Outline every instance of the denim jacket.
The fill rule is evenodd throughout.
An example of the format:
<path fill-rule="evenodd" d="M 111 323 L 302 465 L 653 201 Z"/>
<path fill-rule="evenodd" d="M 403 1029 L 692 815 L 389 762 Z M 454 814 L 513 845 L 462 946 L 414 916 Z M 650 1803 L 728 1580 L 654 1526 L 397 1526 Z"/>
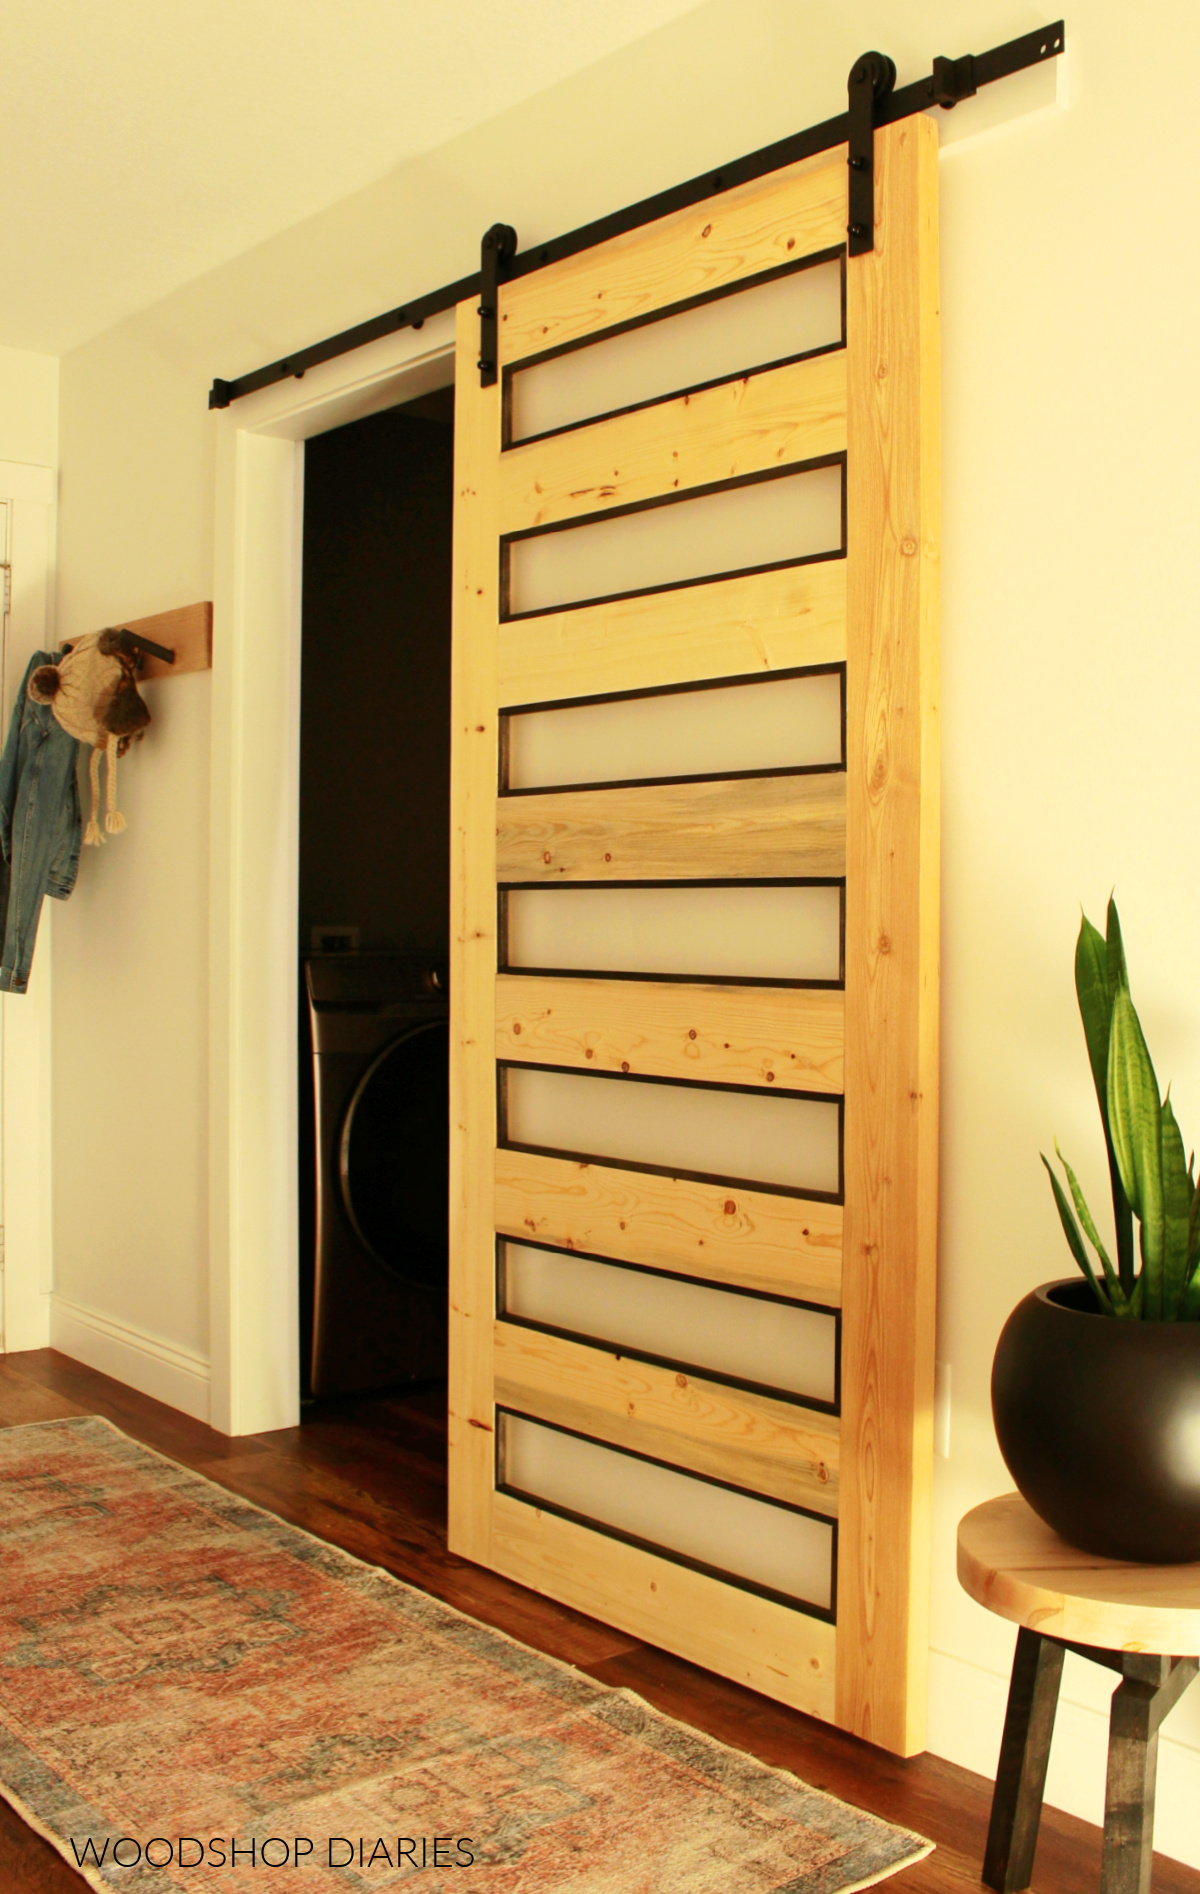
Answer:
<path fill-rule="evenodd" d="M 30 660 L 14 707 L 0 766 L 0 919 L 3 931 L 3 953 L 0 959 L 0 991 L 26 991 L 43 896 L 66 899 L 75 885 L 82 837 L 80 801 L 76 773 L 78 742 L 61 728 L 50 707 L 30 700 L 27 688 L 29 677 L 36 667 L 57 662 L 53 654 L 38 652 Z"/>

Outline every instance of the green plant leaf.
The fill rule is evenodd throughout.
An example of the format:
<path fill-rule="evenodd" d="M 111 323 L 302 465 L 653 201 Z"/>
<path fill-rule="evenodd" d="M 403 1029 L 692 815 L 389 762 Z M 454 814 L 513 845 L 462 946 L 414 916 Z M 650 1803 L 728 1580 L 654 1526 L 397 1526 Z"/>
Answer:
<path fill-rule="evenodd" d="M 1087 917 L 1083 914 L 1075 954 L 1075 982 L 1077 998 L 1101 1115 L 1107 1132 L 1107 1070 L 1112 1008 L 1107 985 L 1107 951 L 1104 939 Z"/>
<path fill-rule="evenodd" d="M 1127 1312 L 1127 1300 L 1121 1284 L 1100 1238 L 1075 1174 L 1055 1141 L 1056 1154 L 1067 1177 L 1075 1207 L 1084 1230 L 1100 1258 L 1104 1274 L 1107 1291 L 1115 1313 L 1119 1315 Z"/>
<path fill-rule="evenodd" d="M 1100 1286 L 1065 1194 L 1045 1155 L 1040 1154 L 1047 1171 L 1067 1242 L 1077 1263 L 1093 1290 L 1102 1313 L 1112 1315 L 1114 1311 L 1111 1303 Z"/>
<path fill-rule="evenodd" d="M 1110 1003 L 1114 1001 L 1117 990 L 1122 987 L 1128 992 L 1129 984 L 1120 922 L 1114 898 L 1110 895 L 1106 920 L 1107 931 L 1106 950 L 1106 980 Z"/>
<path fill-rule="evenodd" d="M 1108 1070 L 1108 1099 L 1110 1128 L 1122 1183 L 1133 1212 L 1141 1218 L 1141 1236 L 1144 1319 L 1161 1320 L 1164 1224 L 1162 1161 L 1162 1112 L 1156 1077 L 1143 1033 L 1127 987 L 1119 984 L 1114 996 Z"/>
<path fill-rule="evenodd" d="M 1181 1301 L 1180 1312 L 1180 1319 L 1187 1321 L 1200 1321 L 1200 1263 L 1197 1263 L 1192 1272 Z"/>
<path fill-rule="evenodd" d="M 1162 1314 L 1165 1320 L 1172 1321 L 1177 1318 L 1187 1284 L 1190 1216 L 1192 1201 L 1182 1136 L 1175 1117 L 1168 1090 L 1162 1109 L 1162 1163 L 1164 1218 Z"/>
<path fill-rule="evenodd" d="M 1109 948 L 1103 936 L 1083 914 L 1075 954 L 1075 981 L 1077 997 L 1106 1142 L 1120 1282 L 1127 1296 L 1132 1291 L 1134 1279 L 1133 1221 L 1113 1146 L 1108 1116 L 1107 1079 L 1112 1003 L 1108 982 Z M 1115 906 L 1110 902 L 1109 928 L 1113 941 L 1114 964 L 1122 980 L 1125 976 L 1123 949 Z"/>
<path fill-rule="evenodd" d="M 1194 1185 L 1189 1214 L 1187 1258 L 1187 1273 L 1189 1282 L 1200 1253 L 1200 1182 Z M 1189 1182 L 1192 1181 L 1189 1172 Z"/>

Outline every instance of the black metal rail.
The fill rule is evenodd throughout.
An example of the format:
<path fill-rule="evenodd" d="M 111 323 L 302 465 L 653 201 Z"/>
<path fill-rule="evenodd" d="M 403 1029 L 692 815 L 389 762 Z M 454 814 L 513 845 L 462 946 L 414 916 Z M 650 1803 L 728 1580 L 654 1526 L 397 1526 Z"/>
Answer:
<path fill-rule="evenodd" d="M 515 280 L 558 261 L 848 140 L 851 128 L 849 110 L 816 125 L 508 259 L 503 266 L 503 280 Z M 934 59 L 932 74 L 875 100 L 873 124 L 880 127 L 936 105 L 949 109 L 985 85 L 1058 56 L 1065 47 L 1065 23 L 1061 20 L 978 55 Z M 425 320 L 482 291 L 481 275 L 478 271 L 233 380 L 214 379 L 207 405 L 220 410 L 241 397 L 292 377 L 301 378 L 309 369 L 407 327 L 420 328 Z"/>

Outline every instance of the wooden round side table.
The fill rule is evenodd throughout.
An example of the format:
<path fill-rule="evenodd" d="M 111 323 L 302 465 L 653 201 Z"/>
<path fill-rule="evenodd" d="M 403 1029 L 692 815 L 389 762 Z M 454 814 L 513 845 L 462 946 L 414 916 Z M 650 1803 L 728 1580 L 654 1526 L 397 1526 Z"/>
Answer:
<path fill-rule="evenodd" d="M 1030 1883 L 1064 1656 L 1069 1649 L 1122 1675 L 1111 1702 L 1101 1894 L 1150 1894 L 1158 1729 L 1200 1668 L 1200 1565 L 1151 1566 L 1117 1562 L 1074 1550 L 1043 1524 L 1020 1496 L 1014 1492 L 978 1506 L 962 1519 L 958 1536 L 958 1576 L 974 1600 L 1019 1626 L 982 1878 L 997 1894 L 1016 1894 Z"/>

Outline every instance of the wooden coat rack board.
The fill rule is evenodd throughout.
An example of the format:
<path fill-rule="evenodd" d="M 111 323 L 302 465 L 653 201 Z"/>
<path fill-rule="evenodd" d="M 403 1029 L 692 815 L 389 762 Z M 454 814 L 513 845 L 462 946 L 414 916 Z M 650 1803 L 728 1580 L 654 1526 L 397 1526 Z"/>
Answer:
<path fill-rule="evenodd" d="M 212 668 L 212 623 L 213 609 L 211 601 L 205 601 L 120 624 L 115 627 L 174 652 L 173 663 L 145 652 L 141 654 L 137 681 L 145 682 Z M 70 640 L 64 642 L 64 650 L 70 647 Z"/>

